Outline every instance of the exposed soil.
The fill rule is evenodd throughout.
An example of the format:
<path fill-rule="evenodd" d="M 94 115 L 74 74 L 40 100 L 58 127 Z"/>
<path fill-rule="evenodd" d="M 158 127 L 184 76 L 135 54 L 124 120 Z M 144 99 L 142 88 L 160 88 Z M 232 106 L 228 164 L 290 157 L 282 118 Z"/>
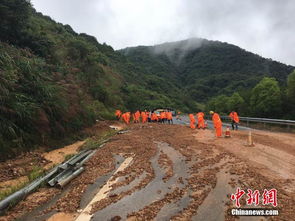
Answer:
<path fill-rule="evenodd" d="M 55 214 L 48 219 L 48 221 L 66 221 L 73 220 L 75 216 L 73 214 L 61 213 L 57 213 Z"/>
<path fill-rule="evenodd" d="M 295 134 L 285 133 L 278 133 L 262 131 L 260 131 L 256 130 L 252 132 L 253 138 L 255 143 L 263 144 L 263 145 L 272 147 L 276 149 L 281 150 L 290 154 L 295 155 L 295 147 L 294 149 L 295 143 Z M 242 139 L 246 140 L 248 135 L 247 133 L 239 131 L 238 132 L 234 131 L 234 136 L 239 138 Z"/>
<path fill-rule="evenodd" d="M 66 157 L 76 154 L 85 143 L 87 141 L 79 141 L 67 146 L 49 151 L 44 151 L 49 148 L 41 148 L 38 150 L 22 154 L 16 158 L 5 161 L 0 163 L 0 193 L 8 191 L 12 188 L 16 188 L 22 184 L 28 182 L 29 178 L 28 177 L 31 172 L 35 169 L 42 169 L 46 171 L 51 168 L 55 165 L 62 163 Z M 92 137 L 94 136 L 101 137 L 113 129 L 110 128 L 110 125 L 114 125 L 120 129 L 125 127 L 122 123 L 118 122 L 108 121 L 104 121 L 96 123 L 96 125 L 90 128 L 86 128 L 83 132 L 85 134 Z"/>
<path fill-rule="evenodd" d="M 62 163 L 67 155 L 73 155 L 79 152 L 79 148 L 87 141 L 79 141 L 71 145 L 66 146 L 62 148 L 58 149 L 45 153 L 42 154 L 42 155 L 46 160 L 50 162 L 46 166 L 45 164 L 45 169 L 48 169 L 55 165 Z"/>
<path fill-rule="evenodd" d="M 101 199 L 91 205 L 91 209 L 89 217 L 93 220 L 236 220 L 240 217 L 233 217 L 227 211 L 235 206 L 230 199 L 231 194 L 235 193 L 237 188 L 259 190 L 262 194 L 264 189 L 276 188 L 278 192 L 278 204 L 279 216 L 251 217 L 255 220 L 293 220 L 295 205 L 295 135 L 289 134 L 257 131 L 253 132 L 254 147 L 245 146 L 247 139 L 248 131 L 231 132 L 232 138 L 215 138 L 212 130 L 191 130 L 188 126 L 174 125 L 148 124 L 130 124 L 126 133 L 113 136 L 86 164 L 84 173 L 70 183 L 65 190 L 43 188 L 28 197 L 7 213 L 1 220 L 12 220 L 16 217 L 21 217 L 31 211 L 30 221 L 47 219 L 51 221 L 60 220 L 75 220 L 100 190 L 107 182 L 112 183 Z M 131 163 L 123 170 L 114 174 L 116 170 L 127 157 L 132 157 Z M 246 207 L 245 199 L 241 200 L 242 208 Z M 266 207 L 274 209 L 271 205 L 265 206 L 259 205 L 259 208 Z M 124 160 L 118 160 L 118 155 Z M 239 218 L 245 221 L 245 216 Z M 97 136 L 94 131 L 92 136 Z M 90 220 L 86 218 L 82 220 Z"/>
<path fill-rule="evenodd" d="M 40 151 L 34 151 L 36 152 L 31 152 L 24 154 L 21 155 L 14 159 L 11 159 L 0 163 L 0 182 L 2 182 L 15 179 L 26 175 L 35 167 L 44 167 L 50 161 L 48 161 L 43 157 L 42 156 L 42 152 Z"/>

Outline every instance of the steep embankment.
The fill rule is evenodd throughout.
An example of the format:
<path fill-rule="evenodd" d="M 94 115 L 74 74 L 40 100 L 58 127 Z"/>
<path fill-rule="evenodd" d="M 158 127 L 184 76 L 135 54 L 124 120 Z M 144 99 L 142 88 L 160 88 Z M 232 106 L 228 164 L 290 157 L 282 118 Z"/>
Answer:
<path fill-rule="evenodd" d="M 35 11 L 28 1 L 20 0 L 5 0 L 0 2 L 0 79 L 0 158 L 6 158 L 8 154 L 15 154 L 20 150 L 29 149 L 36 145 L 52 145 L 53 141 L 66 139 L 72 133 L 94 123 L 96 119 L 104 119 L 113 117 L 113 111 L 117 108 L 128 110 L 151 108 L 162 106 L 169 106 L 178 107 L 184 110 L 189 110 L 183 101 L 188 100 L 173 82 L 167 81 L 163 78 L 147 75 L 141 67 L 133 64 L 125 57 L 106 44 L 101 44 L 93 37 L 86 34 L 78 34 L 68 25 L 64 25 L 54 21 L 49 17 Z"/>

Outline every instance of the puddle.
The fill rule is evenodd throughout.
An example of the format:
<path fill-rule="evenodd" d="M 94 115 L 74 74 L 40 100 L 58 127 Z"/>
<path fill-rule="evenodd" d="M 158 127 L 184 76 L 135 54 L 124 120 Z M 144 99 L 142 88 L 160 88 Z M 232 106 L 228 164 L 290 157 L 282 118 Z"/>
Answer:
<path fill-rule="evenodd" d="M 152 166 L 155 173 L 155 178 L 144 188 L 135 192 L 130 195 L 126 196 L 117 202 L 99 211 L 94 214 L 91 220 L 108 220 L 116 216 L 120 216 L 124 221 L 129 213 L 135 212 L 156 201 L 164 198 L 165 194 L 171 192 L 177 188 L 182 189 L 186 185 L 188 174 L 189 169 L 185 162 L 184 156 L 174 149 L 165 143 L 158 143 L 158 151 L 155 157 L 151 161 Z M 157 161 L 162 150 L 166 154 L 167 154 L 173 163 L 173 168 L 174 174 L 165 183 L 162 179 L 165 175 L 165 170 L 161 168 Z M 178 180 L 180 178 L 182 178 L 184 182 L 179 184 Z M 166 210 L 166 212 L 174 212 L 172 208 Z"/>

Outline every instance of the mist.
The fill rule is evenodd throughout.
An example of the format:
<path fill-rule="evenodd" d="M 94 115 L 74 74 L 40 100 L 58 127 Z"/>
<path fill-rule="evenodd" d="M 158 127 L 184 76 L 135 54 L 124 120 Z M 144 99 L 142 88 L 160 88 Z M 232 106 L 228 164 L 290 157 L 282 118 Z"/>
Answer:
<path fill-rule="evenodd" d="M 44 0 L 32 0 L 33 5 L 38 11 L 50 16 L 57 21 L 62 23 L 71 25 L 76 32 L 84 32 L 94 36 L 102 43 L 104 42 L 117 49 L 133 46 L 142 45 L 152 45 L 191 38 L 204 38 L 210 40 L 216 40 L 233 44 L 267 58 L 280 61 L 284 63 L 295 65 L 295 50 L 293 50 L 295 43 L 295 15 L 294 11 L 295 5 L 295 1 L 289 0 L 282 1 L 270 0 L 226 0 L 222 1 L 216 0 L 127 0 L 123 1 L 117 0 L 88 0 L 87 2 L 79 0 L 65 0 L 61 1 L 55 0 L 48 1 Z M 193 46 L 189 43 L 188 47 Z"/>

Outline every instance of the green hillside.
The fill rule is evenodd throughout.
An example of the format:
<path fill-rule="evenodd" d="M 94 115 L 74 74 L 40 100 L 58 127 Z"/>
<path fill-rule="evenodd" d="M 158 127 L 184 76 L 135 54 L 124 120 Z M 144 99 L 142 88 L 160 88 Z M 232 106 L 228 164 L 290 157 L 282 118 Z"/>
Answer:
<path fill-rule="evenodd" d="M 53 141 L 66 139 L 70 134 L 78 131 L 85 127 L 94 123 L 96 119 L 111 119 L 116 108 L 124 110 L 132 110 L 150 108 L 161 106 L 178 106 L 184 109 L 188 109 L 183 103 L 180 90 L 172 83 L 166 83 L 163 78 L 145 75 L 140 67 L 133 64 L 125 57 L 106 44 L 101 44 L 93 37 L 86 34 L 78 34 L 68 25 L 64 25 L 54 21 L 49 17 L 35 11 L 27 0 L 5 0 L 0 2 L 0 79 L 0 152 L 14 154 L 21 150 L 34 147 L 36 145 L 51 145 Z M 1 157 L 6 156 L 0 153 Z"/>
<path fill-rule="evenodd" d="M 225 94 L 229 95 L 236 91 L 254 87 L 263 77 L 273 77 L 279 81 L 281 85 L 286 85 L 287 76 L 290 74 L 294 67 L 264 58 L 252 53 L 246 51 L 234 45 L 220 42 L 194 38 L 182 41 L 162 44 L 153 46 L 142 46 L 123 49 L 119 51 L 129 58 L 133 62 L 138 65 L 145 68 L 146 72 L 159 76 L 163 76 L 169 81 L 177 82 L 177 86 L 181 88 L 196 101 L 200 102 L 204 102 L 213 96 L 221 94 Z"/>

